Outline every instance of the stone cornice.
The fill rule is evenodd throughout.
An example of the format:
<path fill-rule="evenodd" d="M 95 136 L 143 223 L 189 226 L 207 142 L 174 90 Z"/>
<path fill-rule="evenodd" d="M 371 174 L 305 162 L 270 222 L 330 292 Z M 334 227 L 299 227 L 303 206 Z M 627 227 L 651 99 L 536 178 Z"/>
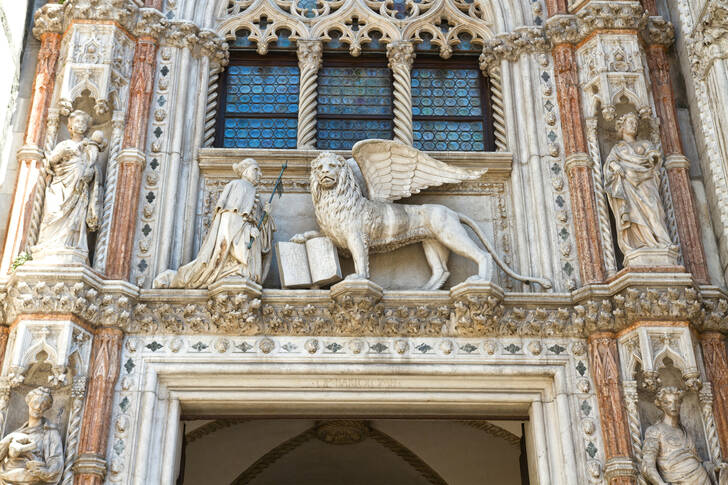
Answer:
<path fill-rule="evenodd" d="M 258 290 L 250 286 L 223 285 L 209 290 L 141 290 L 127 282 L 102 280 L 98 274 L 85 267 L 51 268 L 36 267 L 31 264 L 21 267 L 0 286 L 3 320 L 10 325 L 21 315 L 73 315 L 92 326 L 117 326 L 132 334 L 182 334 L 209 333 L 227 335 L 294 335 L 504 337 L 585 337 L 596 331 L 618 332 L 638 321 L 673 321 L 690 322 L 696 330 L 728 333 L 728 292 L 714 287 L 696 287 L 687 273 L 624 273 L 610 283 L 583 287 L 571 293 L 507 293 L 493 284 L 461 284 L 451 290 L 426 292 L 349 290 Z"/>
<path fill-rule="evenodd" d="M 229 56 L 227 42 L 213 30 L 201 29 L 195 24 L 189 21 L 167 19 L 162 12 L 153 8 L 141 8 L 134 0 L 69 0 L 64 4 L 46 4 L 35 13 L 33 33 L 37 38 L 48 32 L 61 33 L 69 27 L 73 21 L 97 21 L 113 22 L 137 38 L 151 38 L 163 45 L 190 49 L 194 55 L 209 57 L 212 61 L 226 66 Z"/>
<path fill-rule="evenodd" d="M 605 31 L 638 31 L 642 40 L 647 44 L 671 45 L 674 41 L 674 27 L 670 22 L 659 16 L 647 16 L 639 2 L 591 2 L 575 14 L 559 14 L 548 19 L 545 24 L 545 34 L 550 43 L 555 46 L 564 43 L 577 44 L 596 32 Z"/>

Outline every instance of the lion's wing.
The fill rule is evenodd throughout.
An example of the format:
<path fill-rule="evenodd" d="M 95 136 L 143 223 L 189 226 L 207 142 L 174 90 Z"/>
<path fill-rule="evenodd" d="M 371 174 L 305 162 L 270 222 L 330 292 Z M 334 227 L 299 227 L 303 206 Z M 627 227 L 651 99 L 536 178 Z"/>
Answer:
<path fill-rule="evenodd" d="M 488 170 L 468 170 L 452 166 L 437 160 L 415 148 L 395 141 L 371 139 L 361 141 L 355 144 L 352 150 L 353 157 L 357 163 L 366 182 L 370 199 L 392 201 L 411 196 L 429 187 L 475 179 Z"/>

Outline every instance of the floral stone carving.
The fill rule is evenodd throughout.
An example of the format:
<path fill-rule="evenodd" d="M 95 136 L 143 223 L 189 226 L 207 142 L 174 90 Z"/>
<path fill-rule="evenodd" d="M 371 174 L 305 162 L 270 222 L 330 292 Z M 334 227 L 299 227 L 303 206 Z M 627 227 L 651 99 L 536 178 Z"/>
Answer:
<path fill-rule="evenodd" d="M 310 186 L 317 220 L 322 231 L 339 247 L 352 254 L 356 271 L 346 279 L 367 279 L 369 275 L 369 252 L 387 252 L 408 244 L 422 242 L 427 261 L 432 271 L 432 276 L 423 289 L 439 289 L 449 277 L 447 262 L 449 251 L 453 251 L 478 263 L 478 274 L 470 280 L 487 281 L 491 280 L 493 259 L 510 276 L 521 281 L 535 282 L 546 288 L 552 287 L 549 280 L 517 275 L 500 259 L 478 225 L 466 216 L 440 205 L 429 204 L 417 205 L 392 204 L 392 202 L 419 192 L 428 187 L 479 178 L 485 171 L 468 171 L 447 165 L 414 148 L 397 142 L 380 140 L 365 140 L 357 143 L 352 150 L 353 159 L 348 161 L 332 152 L 323 152 L 311 162 Z M 470 227 L 488 250 L 483 250 L 467 235 L 464 225 Z"/>
<path fill-rule="evenodd" d="M 257 162 L 251 157 L 233 166 L 233 171 L 241 178 L 230 182 L 225 187 L 217 202 L 212 223 L 196 259 L 176 271 L 168 270 L 160 274 L 154 281 L 153 286 L 157 288 L 205 288 L 217 281 L 232 277 L 239 277 L 259 283 L 263 280 L 270 264 L 272 235 L 275 230 L 273 219 L 269 217 L 270 207 L 261 203 L 257 188 L 260 181 L 261 172 Z"/>
<path fill-rule="evenodd" d="M 57 484 L 63 472 L 64 458 L 61 437 L 59 431 L 42 415 L 52 406 L 53 400 L 50 390 L 44 387 L 39 387 L 29 392 L 26 396 L 29 412 L 29 419 L 23 426 L 9 434 L 0 441 L 0 483 L 9 485 L 16 484 L 38 485 L 47 484 Z"/>
<path fill-rule="evenodd" d="M 90 138 L 85 137 L 92 120 L 91 116 L 79 109 L 70 114 L 68 121 L 68 128 L 72 139 L 59 142 L 45 160 L 45 171 L 51 178 L 45 190 L 41 222 L 37 243 L 31 250 L 34 260 L 51 260 L 55 263 L 62 262 L 88 263 L 87 230 L 97 231 L 102 204 L 102 190 L 100 171 L 97 162 L 99 153 L 107 145 L 100 131 L 95 131 Z"/>
<path fill-rule="evenodd" d="M 636 140 L 639 118 L 635 113 L 629 113 L 619 118 L 616 124 L 617 130 L 622 140 L 616 143 L 608 155 L 604 165 L 605 188 L 616 222 L 618 244 L 625 256 L 625 266 L 668 266 L 677 264 L 677 249 L 670 237 L 662 204 L 659 187 L 659 173 L 663 159 L 657 146 L 649 140 Z"/>

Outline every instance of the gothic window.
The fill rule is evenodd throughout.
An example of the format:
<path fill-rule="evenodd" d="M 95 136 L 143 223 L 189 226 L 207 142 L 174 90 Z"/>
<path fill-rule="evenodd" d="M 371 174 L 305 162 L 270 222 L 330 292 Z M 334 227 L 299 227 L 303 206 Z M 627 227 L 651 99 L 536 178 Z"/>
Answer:
<path fill-rule="evenodd" d="M 492 134 L 492 124 L 490 119 L 489 92 L 488 82 L 477 65 L 477 58 L 473 56 L 454 56 L 449 60 L 418 54 L 412 69 L 412 104 L 414 144 L 416 148 L 428 151 L 491 151 L 495 149 Z"/>
<path fill-rule="evenodd" d="M 250 43 L 245 35 L 239 35 L 232 47 L 240 50 L 231 49 L 230 65 L 225 70 L 218 123 L 223 128 L 217 131 L 217 146 L 229 148 L 267 148 L 296 149 L 297 133 L 297 118 L 299 98 L 299 71 L 295 52 L 279 52 L 261 56 L 253 52 L 245 52 Z M 291 45 L 286 36 L 281 36 L 279 47 L 285 47 Z"/>
<path fill-rule="evenodd" d="M 387 66 L 385 56 L 353 58 L 349 56 L 335 57 L 325 54 L 323 65 L 319 72 L 318 86 L 317 141 L 317 148 L 322 149 L 344 150 L 349 149 L 359 140 L 370 138 L 393 139 L 392 81 L 391 72 Z"/>

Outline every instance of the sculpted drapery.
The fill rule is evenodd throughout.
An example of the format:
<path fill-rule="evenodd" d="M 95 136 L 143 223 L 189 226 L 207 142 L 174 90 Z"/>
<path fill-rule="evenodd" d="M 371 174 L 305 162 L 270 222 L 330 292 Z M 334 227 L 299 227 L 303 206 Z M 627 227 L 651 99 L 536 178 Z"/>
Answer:
<path fill-rule="evenodd" d="M 0 441 L 0 485 L 34 485 L 57 484 L 60 480 L 63 471 L 64 461 L 63 448 L 60 433 L 42 414 L 52 406 L 52 397 L 50 391 L 46 388 L 41 387 L 30 391 L 25 398 L 29 409 L 29 420 L 20 428 L 10 433 Z"/>
<path fill-rule="evenodd" d="M 666 220 L 659 189 L 659 171 L 662 161 L 661 153 L 652 142 L 645 140 L 636 140 L 638 128 L 638 116 L 629 112 L 617 121 L 617 130 L 622 139 L 611 150 L 604 165 L 604 173 L 605 187 L 615 220 L 619 247 L 624 254 L 639 248 L 667 248 L 673 246 L 666 224 Z"/>
<path fill-rule="evenodd" d="M 261 283 L 265 276 L 270 260 L 263 257 L 270 254 L 275 226 L 272 217 L 264 217 L 260 231 L 257 226 L 264 212 L 269 215 L 270 209 L 267 204 L 263 205 L 257 192 L 261 172 L 256 160 L 246 159 L 232 167 L 240 179 L 229 182 L 224 188 L 216 204 L 212 222 L 196 259 L 176 271 L 170 270 L 161 273 L 155 280 L 153 286 L 157 288 L 204 288 L 215 282 L 228 277 L 240 277 Z"/>
<path fill-rule="evenodd" d="M 45 191 L 42 215 L 37 243 L 31 250 L 35 260 L 50 257 L 71 250 L 77 250 L 83 253 L 88 253 L 87 232 L 97 230 L 102 204 L 102 190 L 100 172 L 97 163 L 99 153 L 105 145 L 101 131 L 94 132 L 90 138 L 85 137 L 92 118 L 85 112 L 78 110 L 69 115 L 68 128 L 71 138 L 57 144 L 45 161 L 45 172 L 51 177 Z"/>
<path fill-rule="evenodd" d="M 688 434 L 680 422 L 680 408 L 683 395 L 682 391 L 674 387 L 665 387 L 659 390 L 654 404 L 665 413 L 663 420 L 649 427 L 646 431 L 642 451 L 643 455 L 642 474 L 648 482 L 654 485 L 714 485 L 703 465 L 702 461 L 697 452 L 694 440 Z M 728 478 L 724 472 L 720 471 L 721 476 L 720 484 L 724 485 Z M 717 468 L 722 471 L 724 465 Z"/>

